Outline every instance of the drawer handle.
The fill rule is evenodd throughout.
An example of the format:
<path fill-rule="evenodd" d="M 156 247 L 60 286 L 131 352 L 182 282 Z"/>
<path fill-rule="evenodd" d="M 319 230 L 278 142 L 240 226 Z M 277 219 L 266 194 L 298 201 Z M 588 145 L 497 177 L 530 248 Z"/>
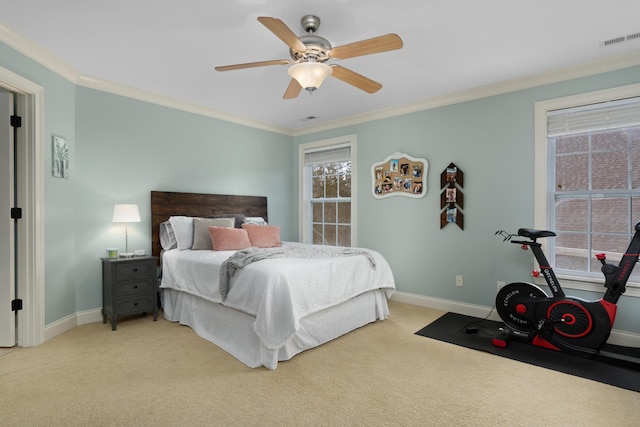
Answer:
<path fill-rule="evenodd" d="M 138 271 L 138 268 L 134 268 L 133 271 L 136 272 Z"/>
<path fill-rule="evenodd" d="M 138 288 L 138 285 L 134 285 L 133 288 L 136 289 Z"/>
<path fill-rule="evenodd" d="M 135 301 L 134 306 L 137 306 L 138 304 L 138 302 L 136 302 Z"/>

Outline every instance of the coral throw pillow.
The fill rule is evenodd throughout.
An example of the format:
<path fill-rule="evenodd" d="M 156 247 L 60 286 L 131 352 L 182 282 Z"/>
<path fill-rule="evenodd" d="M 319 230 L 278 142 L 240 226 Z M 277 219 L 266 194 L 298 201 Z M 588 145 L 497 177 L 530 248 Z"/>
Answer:
<path fill-rule="evenodd" d="M 243 224 L 242 228 L 248 232 L 248 236 L 252 245 L 260 248 L 281 247 L 280 234 L 280 226 L 267 226 L 248 224 Z"/>
<path fill-rule="evenodd" d="M 234 250 L 238 250 L 247 248 L 251 246 L 247 231 L 243 229 L 232 228 L 212 226 L 208 227 L 212 242 L 213 250 L 217 251 Z"/>

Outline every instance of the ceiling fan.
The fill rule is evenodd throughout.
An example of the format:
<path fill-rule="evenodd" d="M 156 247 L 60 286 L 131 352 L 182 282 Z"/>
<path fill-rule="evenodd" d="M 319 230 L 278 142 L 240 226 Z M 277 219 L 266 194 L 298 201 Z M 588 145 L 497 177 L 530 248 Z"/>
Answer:
<path fill-rule="evenodd" d="M 301 25 L 308 34 L 298 37 L 280 19 L 269 17 L 257 17 L 258 21 L 270 30 L 288 46 L 291 59 L 282 59 L 247 63 L 214 67 L 218 71 L 226 71 L 274 65 L 294 64 L 289 68 L 288 73 L 292 78 L 290 83 L 284 94 L 283 99 L 295 99 L 303 88 L 311 93 L 317 89 L 328 76 L 332 76 L 368 93 L 375 93 L 383 86 L 379 83 L 344 67 L 334 64 L 325 64 L 330 60 L 339 60 L 394 50 L 402 48 L 403 43 L 400 37 L 393 33 L 335 47 L 326 39 L 315 34 L 320 25 L 320 18 L 313 15 L 305 15 L 301 20 Z"/>

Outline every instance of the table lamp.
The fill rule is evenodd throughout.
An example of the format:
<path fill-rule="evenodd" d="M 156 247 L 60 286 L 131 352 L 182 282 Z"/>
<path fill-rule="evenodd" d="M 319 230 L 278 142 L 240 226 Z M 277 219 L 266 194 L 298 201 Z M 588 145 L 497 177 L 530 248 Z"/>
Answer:
<path fill-rule="evenodd" d="M 125 253 L 121 254 L 124 257 L 131 257 L 134 255 L 128 251 L 128 223 L 133 222 L 141 222 L 138 206 L 137 204 L 116 204 L 114 207 L 112 222 L 116 223 L 125 223 Z"/>

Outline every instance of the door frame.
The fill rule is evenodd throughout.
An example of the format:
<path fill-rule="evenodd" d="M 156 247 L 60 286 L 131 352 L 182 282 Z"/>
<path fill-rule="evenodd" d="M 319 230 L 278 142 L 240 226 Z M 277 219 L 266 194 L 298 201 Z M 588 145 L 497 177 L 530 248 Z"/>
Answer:
<path fill-rule="evenodd" d="M 44 255 L 44 93 L 44 88 L 33 82 L 0 66 L 0 85 L 16 95 L 16 114 L 22 117 L 22 132 L 18 132 L 17 162 L 18 168 L 16 178 L 19 182 L 17 196 L 18 206 L 22 208 L 23 218 L 17 224 L 17 230 L 19 243 L 16 255 L 17 297 L 23 300 L 23 309 L 17 312 L 16 345 L 23 347 L 37 346 L 45 341 L 44 268 L 45 264 Z"/>
<path fill-rule="evenodd" d="M 9 302 L 15 299 L 15 222 L 5 216 L 1 219 L 0 232 L 0 260 L 2 275 L 0 279 L 0 299 L 1 303 L 0 322 L 0 347 L 6 348 L 16 346 L 15 331 L 16 333 L 15 312 L 10 310 Z M 6 215 L 10 208 L 14 207 L 14 194 L 15 188 L 14 171 L 15 147 L 14 140 L 16 132 L 12 127 L 9 118 L 14 115 L 15 97 L 14 93 L 0 87 L 0 130 L 1 134 L 0 141 L 0 170 L 1 180 L 0 191 L 0 199 L 1 212 Z"/>

